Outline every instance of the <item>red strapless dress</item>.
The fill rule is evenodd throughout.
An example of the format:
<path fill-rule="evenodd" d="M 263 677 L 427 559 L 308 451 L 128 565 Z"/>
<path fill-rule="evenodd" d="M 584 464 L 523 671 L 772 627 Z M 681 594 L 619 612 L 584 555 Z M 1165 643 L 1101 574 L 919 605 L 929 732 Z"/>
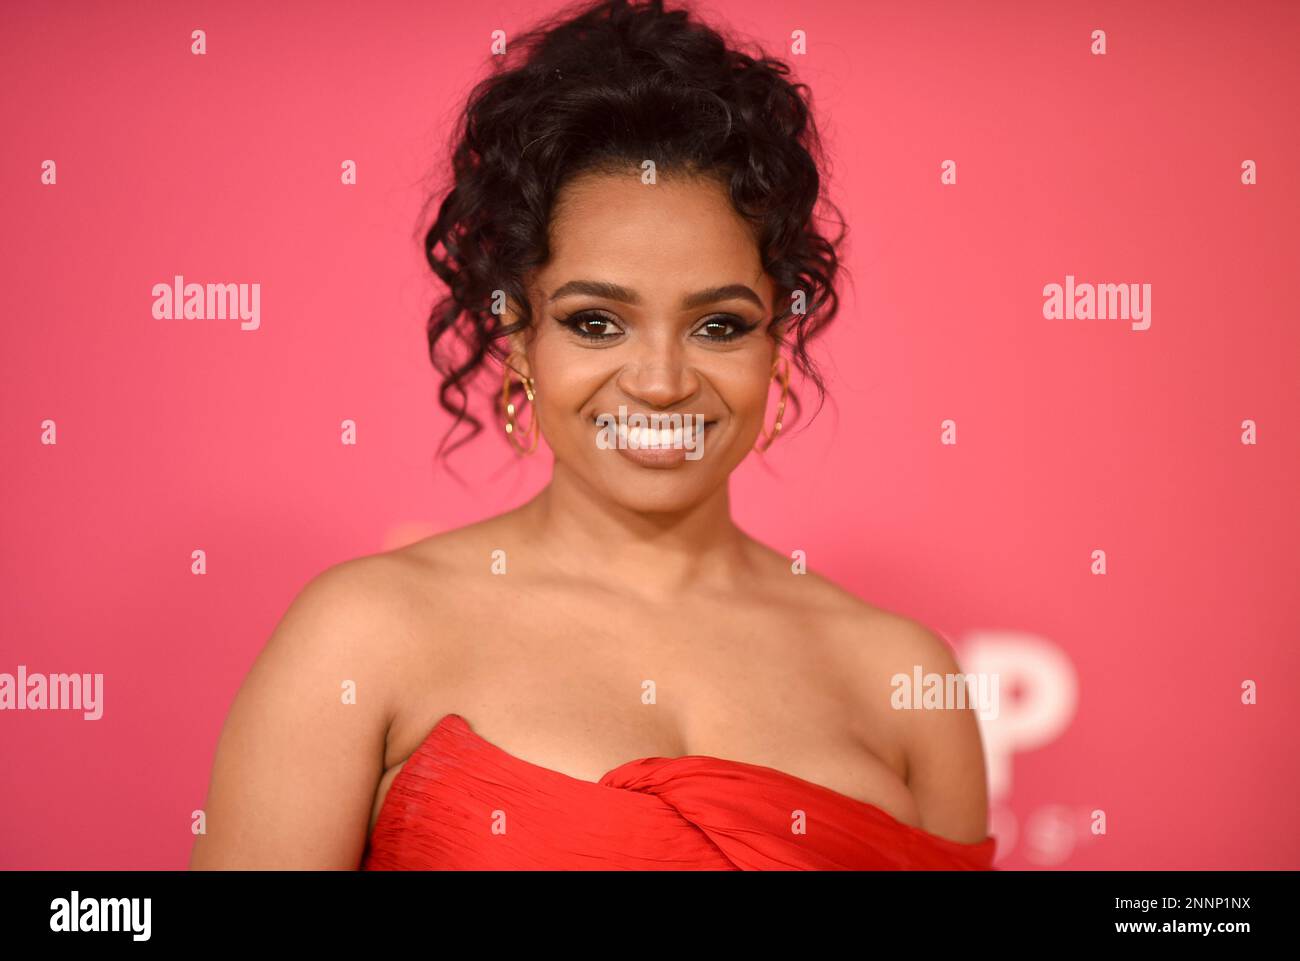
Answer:
<path fill-rule="evenodd" d="M 592 783 L 516 758 L 477 735 L 459 714 L 444 716 L 394 777 L 366 847 L 361 870 L 424 869 L 453 870 L 627 870 L 956 869 L 992 869 L 996 837 L 969 844 L 946 839 L 900 821 L 878 807 L 769 767 L 699 755 L 642 758 L 620 765 Z"/>

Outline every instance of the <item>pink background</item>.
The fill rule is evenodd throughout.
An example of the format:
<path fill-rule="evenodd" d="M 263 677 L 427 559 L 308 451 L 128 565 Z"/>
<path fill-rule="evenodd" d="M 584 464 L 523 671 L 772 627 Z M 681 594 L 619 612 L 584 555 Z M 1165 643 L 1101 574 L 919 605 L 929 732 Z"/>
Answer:
<path fill-rule="evenodd" d="M 1300 486 L 1296 245 L 1300 5 L 1286 4 L 742 2 L 703 3 L 700 11 L 786 57 L 791 30 L 807 31 L 808 55 L 787 58 L 812 90 L 833 160 L 830 190 L 851 224 L 842 313 L 820 348 L 833 399 L 818 419 L 736 473 L 736 519 L 777 550 L 806 550 L 810 565 L 866 598 L 943 631 L 963 658 L 982 644 L 1004 673 L 1003 729 L 985 729 L 1009 778 L 993 797 L 1002 868 L 1298 868 L 1296 494 Z M 104 673 L 104 718 L 48 710 L 0 713 L 0 868 L 184 868 L 191 846 L 190 813 L 202 805 L 219 728 L 247 668 L 297 590 L 323 567 L 506 510 L 545 483 L 548 455 L 515 466 L 502 438 L 487 433 L 453 461 L 470 484 L 461 488 L 430 460 L 447 421 L 435 404 L 422 327 L 435 288 L 415 233 L 426 175 L 441 177 L 447 127 L 485 64 L 492 29 L 516 32 L 553 7 L 537 3 L 158 3 L 0 6 L 4 344 L 0 671 Z M 262 325 L 153 319 L 151 286 L 181 273 L 190 281 L 262 284 Z M 1152 284 L 1152 327 L 1138 332 L 1125 320 L 1044 320 L 1042 287 L 1069 274 L 1083 282 Z M 1078 702 L 1057 727 L 1025 718 L 1026 705 L 1060 704 L 1074 685 Z M 1058 665 L 1004 698 L 1028 650 Z M 358 422 L 358 446 L 339 444 L 342 419 Z M 1087 832 L 1089 811 L 1106 811 L 1106 836 Z M 192 28 L 207 30 L 207 55 L 189 53 Z M 58 422 L 58 446 L 39 443 L 44 418 Z M 1108 54 L 1089 53 L 1092 29 L 1107 30 Z M 1259 704 L 1240 704 L 1242 680 L 1258 682 Z M 194 548 L 208 551 L 208 574 L 189 573 Z M 945 418 L 958 423 L 957 446 L 938 443 Z M 1107 551 L 1109 574 L 1090 574 L 1090 553 Z M 1246 418 L 1260 425 L 1256 447 L 1239 442 Z M 357 161 L 359 184 L 340 184 L 343 160 Z M 958 184 L 940 184 L 940 163 L 957 161 Z M 1240 183 L 1244 159 L 1257 161 L 1259 184 Z M 57 161 L 57 186 L 39 182 L 44 160 Z"/>

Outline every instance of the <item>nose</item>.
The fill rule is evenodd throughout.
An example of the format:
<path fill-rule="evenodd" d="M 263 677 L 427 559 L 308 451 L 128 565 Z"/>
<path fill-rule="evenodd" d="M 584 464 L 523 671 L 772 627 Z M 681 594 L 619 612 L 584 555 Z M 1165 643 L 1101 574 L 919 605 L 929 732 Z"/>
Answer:
<path fill-rule="evenodd" d="M 616 380 L 617 386 L 630 397 L 643 404 L 657 408 L 667 408 L 695 396 L 699 386 L 698 376 L 691 365 L 683 344 L 671 336 L 642 340 L 620 370 Z"/>

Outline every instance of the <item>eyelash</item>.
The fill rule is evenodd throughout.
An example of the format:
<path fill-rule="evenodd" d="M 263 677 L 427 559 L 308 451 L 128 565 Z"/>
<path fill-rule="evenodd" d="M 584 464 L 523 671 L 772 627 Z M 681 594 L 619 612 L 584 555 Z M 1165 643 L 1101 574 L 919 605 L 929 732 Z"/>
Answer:
<path fill-rule="evenodd" d="M 592 321 L 613 324 L 613 320 L 598 311 L 590 310 L 580 310 L 564 318 L 557 318 L 560 323 L 584 339 L 594 341 L 612 340 L 618 334 L 595 334 L 584 331 L 582 325 Z M 717 342 L 730 342 L 745 336 L 757 326 L 744 320 L 738 316 L 729 314 L 718 314 L 709 318 L 701 325 L 701 329 L 717 324 L 724 324 L 733 328 L 732 333 L 701 338 Z"/>

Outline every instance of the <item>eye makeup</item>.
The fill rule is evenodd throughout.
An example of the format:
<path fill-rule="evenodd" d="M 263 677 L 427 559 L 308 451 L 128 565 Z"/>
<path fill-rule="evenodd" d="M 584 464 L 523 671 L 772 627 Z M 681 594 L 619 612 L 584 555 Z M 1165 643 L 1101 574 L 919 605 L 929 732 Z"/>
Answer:
<path fill-rule="evenodd" d="M 616 339 L 623 331 L 615 319 L 604 312 L 592 309 L 583 309 L 563 317 L 556 317 L 557 322 L 585 340 L 597 342 L 607 342 Z M 692 335 L 701 340 L 716 343 L 727 343 L 737 340 L 753 331 L 759 325 L 734 314 L 725 313 L 712 315 L 705 319 Z M 701 333 L 705 331 L 717 331 L 721 333 Z"/>
<path fill-rule="evenodd" d="M 712 334 L 701 339 L 718 342 L 730 342 L 745 336 L 756 328 L 757 324 L 733 314 L 719 314 L 706 319 L 696 331 L 695 336 L 699 336 L 701 331 L 711 328 L 730 328 L 729 332 L 720 334 Z"/>
<path fill-rule="evenodd" d="M 557 322 L 585 340 L 596 341 L 607 341 L 615 339 L 622 331 L 616 320 L 609 315 L 595 310 L 583 309 L 562 318 L 556 318 Z"/>

